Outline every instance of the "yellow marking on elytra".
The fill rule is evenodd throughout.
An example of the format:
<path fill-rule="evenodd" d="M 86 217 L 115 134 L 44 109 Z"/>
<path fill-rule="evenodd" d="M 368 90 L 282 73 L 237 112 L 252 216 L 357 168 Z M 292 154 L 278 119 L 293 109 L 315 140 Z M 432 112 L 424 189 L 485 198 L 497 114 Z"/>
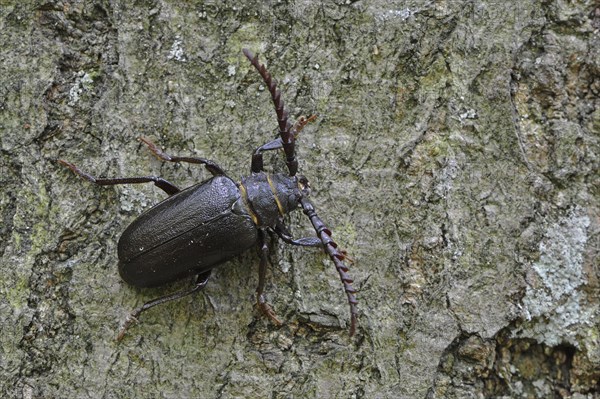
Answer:
<path fill-rule="evenodd" d="M 240 190 L 242 194 L 242 198 L 245 206 L 255 225 L 258 225 L 258 218 L 257 216 L 252 209 L 250 205 L 249 200 L 247 195 L 247 191 L 244 185 L 240 182 L 239 185 Z"/>
<path fill-rule="evenodd" d="M 276 203 L 280 214 L 283 217 L 285 213 L 282 205 L 277 195 L 276 187 L 274 185 L 269 174 L 266 174 L 268 183 L 270 187 Z"/>

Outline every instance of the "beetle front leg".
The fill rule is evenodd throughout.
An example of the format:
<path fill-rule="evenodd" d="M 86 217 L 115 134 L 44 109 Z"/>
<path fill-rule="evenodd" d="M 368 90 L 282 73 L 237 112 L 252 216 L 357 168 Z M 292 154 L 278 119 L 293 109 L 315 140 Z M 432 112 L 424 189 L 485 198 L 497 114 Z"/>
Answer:
<path fill-rule="evenodd" d="M 180 291 L 167 295 L 163 296 L 147 302 L 140 307 L 131 312 L 125 321 L 123 327 L 117 337 L 117 341 L 121 341 L 126 333 L 126 332 L 131 325 L 137 322 L 140 315 L 145 311 L 151 308 L 164 303 L 179 299 L 192 294 L 204 288 L 208 282 L 211 272 L 210 270 L 197 276 L 196 283 L 192 289 Z"/>
<path fill-rule="evenodd" d="M 277 325 L 282 325 L 282 322 L 277 317 L 275 313 L 267 302 L 264 296 L 264 291 L 266 279 L 266 274 L 268 263 L 268 247 L 265 238 L 265 234 L 264 230 L 259 230 L 259 249 L 260 253 L 259 276 L 259 283 L 256 291 L 257 295 L 257 304 L 262 313 L 268 317 Z"/>
<path fill-rule="evenodd" d="M 103 186 L 108 185 L 131 184 L 135 184 L 153 182 L 158 187 L 170 195 L 178 193 L 180 189 L 171 183 L 159 177 L 153 176 L 122 178 L 97 178 L 83 171 L 73 164 L 63 160 L 58 160 L 58 162 L 70 169 L 76 174 L 85 179 L 95 184 Z"/>
<path fill-rule="evenodd" d="M 261 146 L 256 149 L 252 155 L 251 170 L 252 173 L 258 173 L 264 170 L 263 159 L 263 153 L 267 151 L 277 150 L 283 148 L 283 143 L 281 138 L 276 138 L 276 139 Z M 312 115 L 309 117 L 301 116 L 296 122 L 291 129 L 291 133 L 295 140 L 297 136 L 307 123 L 314 121 L 317 117 L 316 115 Z"/>
<path fill-rule="evenodd" d="M 252 155 L 251 170 L 252 173 L 258 173 L 262 171 L 264 167 L 263 162 L 263 152 L 274 150 L 282 148 L 282 142 L 280 137 L 274 140 L 257 148 Z"/>

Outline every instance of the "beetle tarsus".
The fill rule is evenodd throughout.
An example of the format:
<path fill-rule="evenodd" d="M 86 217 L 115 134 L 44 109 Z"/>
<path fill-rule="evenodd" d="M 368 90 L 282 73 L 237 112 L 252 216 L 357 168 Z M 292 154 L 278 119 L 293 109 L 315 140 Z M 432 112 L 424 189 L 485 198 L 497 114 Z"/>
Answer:
<path fill-rule="evenodd" d="M 291 129 L 291 133 L 295 139 L 307 124 L 316 120 L 317 116 L 318 115 L 312 115 L 308 117 L 307 117 L 303 115 L 298 118 Z"/>

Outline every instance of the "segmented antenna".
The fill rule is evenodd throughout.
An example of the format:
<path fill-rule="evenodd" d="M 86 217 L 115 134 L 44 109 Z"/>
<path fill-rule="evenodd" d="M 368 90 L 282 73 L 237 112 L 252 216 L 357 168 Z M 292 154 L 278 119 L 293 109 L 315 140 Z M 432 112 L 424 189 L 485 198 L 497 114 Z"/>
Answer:
<path fill-rule="evenodd" d="M 282 145 L 286 156 L 286 162 L 291 176 L 295 175 L 297 171 L 297 161 L 295 157 L 295 147 L 294 143 L 295 139 L 294 135 L 290 133 L 292 125 L 289 121 L 289 114 L 285 107 L 284 101 L 281 98 L 281 93 L 277 86 L 277 82 L 267 70 L 265 66 L 259 62 L 258 57 L 253 55 L 248 49 L 242 49 L 244 54 L 259 73 L 263 79 L 269 90 L 276 113 Z"/>
<path fill-rule="evenodd" d="M 303 211 L 309 218 L 316 232 L 324 247 L 325 251 L 333 262 L 335 266 L 345 290 L 350 308 L 350 336 L 355 335 L 358 313 L 357 306 L 358 302 L 355 295 L 358 292 L 352 287 L 353 280 L 348 273 L 349 269 L 342 260 L 349 259 L 345 252 L 339 249 L 337 244 L 331 237 L 331 232 L 317 214 L 311 202 L 305 198 L 301 198 L 300 201 Z"/>

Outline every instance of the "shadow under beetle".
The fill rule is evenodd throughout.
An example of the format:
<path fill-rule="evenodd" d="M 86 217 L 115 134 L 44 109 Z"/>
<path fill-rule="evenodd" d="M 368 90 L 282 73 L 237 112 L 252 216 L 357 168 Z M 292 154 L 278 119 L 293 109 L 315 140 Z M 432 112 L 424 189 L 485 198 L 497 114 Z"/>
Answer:
<path fill-rule="evenodd" d="M 197 276 L 195 285 L 191 288 L 149 301 L 131 313 L 118 337 L 122 339 L 127 329 L 141 313 L 157 305 L 195 293 L 204 288 L 213 268 L 257 245 L 260 253 L 259 280 L 256 292 L 259 309 L 277 324 L 282 324 L 264 298 L 265 276 L 268 263 L 267 231 L 275 232 L 284 242 L 294 245 L 323 248 L 335 265 L 345 290 L 350 307 L 350 335 L 354 334 L 357 321 L 357 302 L 348 269 L 344 262 L 348 258 L 331 237 L 331 232 L 319 217 L 309 199 L 309 185 L 306 177 L 296 174 L 298 165 L 295 153 L 295 139 L 304 126 L 314 118 L 301 117 L 295 124 L 291 123 L 275 81 L 266 69 L 250 51 L 244 48 L 243 53 L 257 70 L 268 87 L 276 112 L 280 136 L 253 151 L 250 175 L 237 184 L 213 161 L 197 157 L 181 157 L 168 155 L 147 139 L 140 138 L 159 159 L 171 162 L 185 162 L 204 165 L 214 177 L 183 190 L 160 177 L 152 176 L 121 178 L 97 178 L 84 172 L 73 164 L 63 160 L 58 161 L 86 180 L 99 185 L 137 184 L 152 182 L 170 196 L 147 211 L 129 225 L 118 241 L 119 273 L 124 281 L 136 287 L 155 287 L 190 276 Z M 300 207 L 314 226 L 317 236 L 293 239 L 283 222 L 283 215 Z M 263 170 L 263 152 L 283 149 L 289 174 L 269 174 Z"/>

